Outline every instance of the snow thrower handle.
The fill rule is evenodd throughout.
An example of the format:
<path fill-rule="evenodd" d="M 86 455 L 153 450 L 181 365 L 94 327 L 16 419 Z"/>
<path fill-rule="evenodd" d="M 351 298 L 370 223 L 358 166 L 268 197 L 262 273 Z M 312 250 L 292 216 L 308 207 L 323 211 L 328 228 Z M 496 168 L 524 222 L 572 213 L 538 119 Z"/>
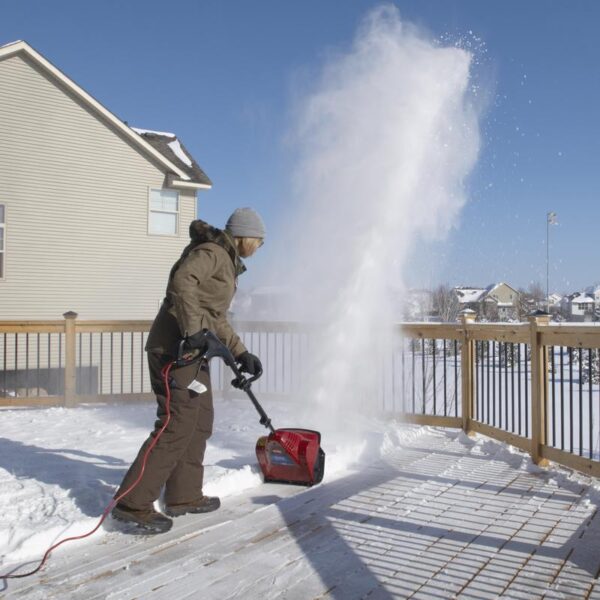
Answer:
<path fill-rule="evenodd" d="M 207 329 L 203 329 L 200 333 L 194 336 L 196 344 L 198 344 L 197 352 L 192 351 L 190 358 L 185 358 L 189 352 L 187 348 L 187 338 L 182 339 L 178 346 L 177 357 L 176 362 L 177 366 L 184 366 L 198 361 L 203 359 L 209 361 L 215 357 L 219 357 L 238 374 L 239 374 L 235 360 L 231 352 L 219 339 L 214 333 Z"/>
<path fill-rule="evenodd" d="M 217 357 L 222 359 L 231 369 L 236 377 L 231 383 L 235 388 L 243 390 L 249 397 L 260 416 L 260 423 L 272 431 L 274 431 L 271 421 L 251 390 L 251 384 L 259 378 L 263 372 L 261 369 L 251 377 L 247 378 L 241 373 L 231 352 L 211 330 L 203 329 L 201 333 L 203 341 L 206 343 L 206 350 L 187 362 L 183 361 L 182 365 L 202 359 L 209 361 L 213 358 Z M 177 363 L 179 365 L 185 353 L 185 340 L 182 340 L 179 345 Z"/>

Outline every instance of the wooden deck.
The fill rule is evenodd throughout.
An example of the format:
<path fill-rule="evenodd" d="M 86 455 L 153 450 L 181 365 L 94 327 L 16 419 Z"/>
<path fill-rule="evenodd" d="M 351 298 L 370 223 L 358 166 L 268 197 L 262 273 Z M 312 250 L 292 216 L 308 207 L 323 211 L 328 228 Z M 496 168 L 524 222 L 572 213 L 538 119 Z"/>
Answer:
<path fill-rule="evenodd" d="M 600 598 L 600 526 L 598 481 L 561 470 L 542 470 L 532 466 L 527 456 L 481 436 L 476 442 L 457 430 L 426 429 L 382 460 L 309 490 L 284 485 L 263 485 L 239 496 L 227 498 L 221 510 L 209 515 L 179 517 L 171 533 L 145 538 L 112 532 L 93 542 L 56 553 L 41 576 L 10 582 L 0 594 L 4 598 L 140 599 L 227 598 L 335 599 L 444 598 Z"/>

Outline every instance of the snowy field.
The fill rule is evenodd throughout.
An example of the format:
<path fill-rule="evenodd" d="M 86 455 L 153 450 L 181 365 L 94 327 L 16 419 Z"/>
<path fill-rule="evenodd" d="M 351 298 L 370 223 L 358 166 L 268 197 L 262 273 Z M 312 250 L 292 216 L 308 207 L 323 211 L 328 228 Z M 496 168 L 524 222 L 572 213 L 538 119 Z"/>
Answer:
<path fill-rule="evenodd" d="M 64 537 L 81 534 L 92 528 L 113 494 L 154 422 L 155 403 L 118 405 L 93 405 L 76 408 L 4 409 L 0 411 L 3 429 L 0 441 L 0 560 L 2 565 L 39 558 L 48 546 Z M 230 496 L 262 484 L 253 449 L 257 439 L 267 431 L 258 423 L 258 416 L 247 399 L 227 400 L 215 399 L 215 430 L 207 448 L 204 492 L 208 495 Z M 346 423 L 338 432 L 323 430 L 323 446 L 327 454 L 326 479 L 343 475 L 355 464 L 385 450 L 397 434 L 396 425 L 361 419 L 360 423 Z M 295 426 L 319 428 L 319 419 L 309 410 L 291 412 L 291 405 L 272 401 L 264 404 L 276 427 Z M 101 530 L 80 544 L 97 543 L 106 532 Z"/>

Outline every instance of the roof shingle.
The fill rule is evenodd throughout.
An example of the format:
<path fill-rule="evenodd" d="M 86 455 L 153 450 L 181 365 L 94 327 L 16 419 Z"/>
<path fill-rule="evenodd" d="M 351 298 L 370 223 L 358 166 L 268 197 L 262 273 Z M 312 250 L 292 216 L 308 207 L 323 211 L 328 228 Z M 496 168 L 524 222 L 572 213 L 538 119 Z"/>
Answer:
<path fill-rule="evenodd" d="M 155 149 L 185 172 L 190 178 L 191 182 L 205 185 L 212 186 L 212 182 L 174 133 L 162 132 L 141 129 L 131 128 Z M 185 160 L 186 156 L 189 160 Z"/>

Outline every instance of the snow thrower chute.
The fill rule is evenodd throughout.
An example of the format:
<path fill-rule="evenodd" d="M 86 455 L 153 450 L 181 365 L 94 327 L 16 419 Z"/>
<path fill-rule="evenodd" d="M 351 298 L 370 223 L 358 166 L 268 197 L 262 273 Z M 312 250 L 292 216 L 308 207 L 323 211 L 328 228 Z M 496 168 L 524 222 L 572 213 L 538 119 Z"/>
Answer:
<path fill-rule="evenodd" d="M 311 430 L 294 428 L 274 429 L 270 420 L 251 389 L 251 384 L 262 375 L 262 371 L 247 379 L 240 371 L 233 356 L 227 347 L 210 330 L 203 330 L 203 336 L 206 342 L 206 349 L 200 356 L 207 360 L 217 357 L 222 359 L 231 369 L 236 377 L 231 384 L 247 394 L 260 416 L 260 423 L 270 430 L 269 434 L 258 439 L 256 446 L 256 454 L 265 482 L 277 482 L 311 486 L 322 481 L 324 473 L 325 454 L 320 446 L 321 436 L 319 432 Z M 178 362 L 183 362 L 184 341 L 181 343 L 179 353 Z"/>

